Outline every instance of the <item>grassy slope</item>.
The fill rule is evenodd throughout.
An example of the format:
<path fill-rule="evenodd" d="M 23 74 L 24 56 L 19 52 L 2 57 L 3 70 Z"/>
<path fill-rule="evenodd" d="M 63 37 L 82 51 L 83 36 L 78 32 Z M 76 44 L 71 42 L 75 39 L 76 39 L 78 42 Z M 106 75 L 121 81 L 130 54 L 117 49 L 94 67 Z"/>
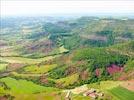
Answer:
<path fill-rule="evenodd" d="M 110 92 L 120 100 L 134 100 L 134 92 L 132 92 L 122 87 L 118 86 L 119 87 L 116 87 L 110 90 Z"/>
<path fill-rule="evenodd" d="M 30 81 L 23 80 L 21 79 L 17 80 L 9 77 L 4 78 L 0 79 L 0 82 L 5 82 L 5 84 L 11 89 L 6 89 L 6 90 L 2 87 L 0 85 L 0 95 L 9 94 L 15 97 L 14 100 L 44 100 L 45 97 L 45 100 L 55 100 L 56 97 L 58 99 L 56 100 L 61 100 L 61 98 L 65 97 L 60 94 L 58 93 L 60 93 L 60 89 L 50 87 L 46 87 L 38 85 Z"/>
<path fill-rule="evenodd" d="M 107 50 L 110 51 L 119 53 L 123 55 L 127 55 L 131 57 L 134 57 L 134 41 L 129 41 L 127 42 L 118 44 L 108 47 Z"/>
<path fill-rule="evenodd" d="M 20 79 L 18 80 L 17 80 L 13 78 L 8 77 L 0 79 L 1 82 L 5 82 L 5 83 L 10 89 L 10 91 L 8 92 L 15 94 L 13 93 L 18 94 L 28 94 L 26 93 L 30 94 L 28 93 L 32 94 L 30 93 L 44 92 L 49 92 L 58 90 L 59 89 L 48 87 L 44 87 L 36 84 L 30 81 Z"/>

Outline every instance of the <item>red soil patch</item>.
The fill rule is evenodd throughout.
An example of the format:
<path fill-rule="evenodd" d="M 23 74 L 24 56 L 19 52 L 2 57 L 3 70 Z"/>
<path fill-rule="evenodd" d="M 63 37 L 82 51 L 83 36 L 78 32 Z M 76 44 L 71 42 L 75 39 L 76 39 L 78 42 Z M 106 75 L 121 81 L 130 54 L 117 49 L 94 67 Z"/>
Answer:
<path fill-rule="evenodd" d="M 55 45 L 51 40 L 43 40 L 45 41 L 40 41 L 36 42 L 33 44 L 34 43 L 30 43 L 27 45 L 23 47 L 26 48 L 27 52 L 29 53 L 33 53 L 38 51 L 39 53 L 39 51 L 43 53 L 47 53 L 46 54 L 50 52 L 54 49 Z"/>
<path fill-rule="evenodd" d="M 123 67 L 118 66 L 118 65 L 113 64 L 107 67 L 107 72 L 111 75 L 115 74 L 113 73 L 122 72 L 123 71 Z"/>
<path fill-rule="evenodd" d="M 95 71 L 96 76 L 99 77 L 101 74 L 100 69 L 97 68 Z"/>
<path fill-rule="evenodd" d="M 90 35 L 81 35 L 82 38 L 91 39 L 89 40 L 94 40 L 107 41 L 107 37 L 106 36 L 96 35 L 92 35 L 94 34 Z"/>
<path fill-rule="evenodd" d="M 89 72 L 85 70 L 86 71 L 84 71 L 80 73 L 80 77 L 83 81 L 84 80 L 88 79 L 89 75 Z"/>
<path fill-rule="evenodd" d="M 126 73 L 124 71 L 118 79 L 118 80 L 122 81 L 120 80 L 129 80 L 134 79 L 134 74 L 133 70 Z"/>
<path fill-rule="evenodd" d="M 77 68 L 72 66 L 70 66 L 70 68 L 69 66 L 65 72 L 65 75 L 69 75 L 73 74 L 77 72 Z"/>
<path fill-rule="evenodd" d="M 6 46 L 9 45 L 5 42 L 7 41 L 2 40 L 0 40 L 0 47 Z"/>
<path fill-rule="evenodd" d="M 1 97 L 0 95 L 0 100 L 8 100 L 8 98 L 4 97 L 5 96 Z"/>
<path fill-rule="evenodd" d="M 25 64 L 19 63 L 12 63 L 8 64 L 8 70 L 15 70 L 21 68 L 25 66 Z"/>
<path fill-rule="evenodd" d="M 13 100 L 14 97 L 11 96 L 7 94 L 8 95 L 0 96 L 0 100 Z"/>
<path fill-rule="evenodd" d="M 128 89 L 129 90 L 134 91 L 134 80 L 129 80 L 131 81 L 126 81 L 121 84 L 121 86 Z"/>
<path fill-rule="evenodd" d="M 42 75 L 40 78 L 40 82 L 46 84 L 50 83 L 49 82 L 46 75 Z"/>

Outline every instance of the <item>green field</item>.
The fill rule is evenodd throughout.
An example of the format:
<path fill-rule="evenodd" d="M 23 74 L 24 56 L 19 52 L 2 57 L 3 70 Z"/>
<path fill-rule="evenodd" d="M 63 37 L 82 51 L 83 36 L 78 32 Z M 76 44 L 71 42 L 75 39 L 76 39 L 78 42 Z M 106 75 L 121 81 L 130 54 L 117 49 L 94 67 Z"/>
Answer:
<path fill-rule="evenodd" d="M 50 92 L 60 90 L 55 88 L 50 87 L 46 87 L 38 85 L 30 81 L 20 79 L 18 80 L 15 79 L 10 77 L 8 77 L 0 79 L 0 82 L 4 82 L 7 86 L 8 87 L 10 88 L 9 93 L 11 93 L 15 94 L 13 93 L 18 94 L 25 94 L 30 93 L 31 95 L 31 93 L 46 92 Z"/>
<path fill-rule="evenodd" d="M 111 96 L 112 98 L 110 99 L 115 100 L 134 100 L 134 92 L 128 90 L 120 86 L 122 83 L 122 81 L 102 81 L 99 83 L 88 84 L 89 89 L 90 88 L 94 88 L 104 92 L 107 96 Z"/>
<path fill-rule="evenodd" d="M 110 94 L 111 93 L 120 100 L 134 100 L 134 92 L 128 90 L 122 87 L 118 86 L 119 87 L 116 87 L 110 90 Z"/>
<path fill-rule="evenodd" d="M 1 77 L 0 82 L 4 82 L 7 86 L 10 89 L 4 89 L 4 87 L 0 86 L 0 96 L 5 94 L 9 94 L 15 98 L 12 100 L 45 100 L 43 99 L 48 100 L 55 100 L 56 97 L 58 100 L 62 100 L 60 99 L 65 97 L 60 97 L 63 95 L 58 94 L 62 91 L 61 90 L 56 88 L 50 87 L 45 87 L 34 83 L 30 81 L 20 79 L 18 80 L 15 79 L 10 77 L 5 77 L 7 78 L 2 78 Z"/>

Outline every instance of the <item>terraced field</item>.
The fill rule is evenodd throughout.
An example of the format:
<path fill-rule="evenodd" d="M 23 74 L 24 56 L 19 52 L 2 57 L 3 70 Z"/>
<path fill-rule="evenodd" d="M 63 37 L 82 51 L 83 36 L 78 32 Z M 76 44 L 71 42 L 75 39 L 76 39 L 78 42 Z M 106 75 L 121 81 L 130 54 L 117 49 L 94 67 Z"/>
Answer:
<path fill-rule="evenodd" d="M 28 58 L 20 57 L 0 57 L 0 60 L 5 62 L 12 63 L 21 63 L 30 64 L 34 64 L 41 63 L 43 61 L 47 61 L 52 59 L 56 57 L 59 57 L 61 55 L 57 55 L 53 56 L 48 56 L 43 58 L 35 59 Z"/>
<path fill-rule="evenodd" d="M 55 64 L 51 64 L 53 65 L 46 65 L 38 66 L 34 65 L 28 66 L 24 68 L 24 73 L 29 73 L 42 74 L 47 72 L 55 68 L 56 67 L 58 66 Z"/>
<path fill-rule="evenodd" d="M 71 75 L 64 78 L 57 79 L 56 82 L 57 83 L 62 83 L 64 85 L 62 86 L 67 86 L 74 83 L 75 82 L 77 82 L 78 78 L 78 74 L 77 73 L 72 75 Z"/>
<path fill-rule="evenodd" d="M 35 77 L 39 77 L 43 75 L 41 74 L 31 74 L 29 73 L 25 74 L 27 73 L 23 74 L 23 73 L 12 72 L 9 74 L 15 77 L 23 78 L 27 78 L 32 77 L 30 78 Z"/>

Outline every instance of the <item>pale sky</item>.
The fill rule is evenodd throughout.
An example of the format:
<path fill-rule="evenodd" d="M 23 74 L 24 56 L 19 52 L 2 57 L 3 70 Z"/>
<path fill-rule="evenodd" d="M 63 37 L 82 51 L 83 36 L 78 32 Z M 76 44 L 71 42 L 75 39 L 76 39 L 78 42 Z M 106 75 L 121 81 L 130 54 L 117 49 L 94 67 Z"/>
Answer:
<path fill-rule="evenodd" d="M 74 13 L 72 14 L 79 13 L 113 13 L 117 14 L 124 13 L 128 13 L 134 15 L 134 1 L 132 0 L 114 0 L 105 1 L 107 0 L 93 0 L 95 1 L 89 0 L 90 1 L 84 0 L 86 1 L 78 0 L 79 1 L 75 0 L 64 1 L 62 0 L 59 1 L 55 0 L 48 0 L 50 1 L 44 0 L 46 1 L 40 0 L 27 0 L 29 1 L 23 0 L 1 0 L 1 4 L 0 2 L 1 8 L 1 14 L 2 16 L 15 15 L 41 15 L 58 14 L 69 14 Z"/>

